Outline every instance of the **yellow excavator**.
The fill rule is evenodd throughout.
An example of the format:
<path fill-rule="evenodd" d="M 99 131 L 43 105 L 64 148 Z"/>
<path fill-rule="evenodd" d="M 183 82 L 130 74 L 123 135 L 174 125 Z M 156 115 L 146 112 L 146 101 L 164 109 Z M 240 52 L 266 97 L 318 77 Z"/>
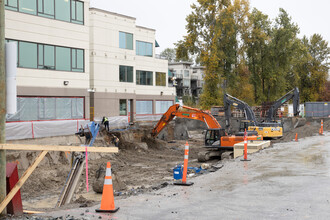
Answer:
<path fill-rule="evenodd" d="M 229 131 L 230 127 L 230 121 L 231 111 L 230 107 L 231 105 L 239 109 L 243 110 L 245 114 L 246 120 L 242 120 L 240 124 L 240 130 L 246 129 L 249 131 L 257 131 L 258 134 L 263 136 L 263 138 L 270 139 L 275 138 L 279 138 L 283 136 L 283 127 L 281 123 L 275 120 L 276 112 L 278 108 L 289 100 L 293 98 L 293 106 L 294 116 L 299 115 L 299 89 L 295 88 L 283 96 L 279 99 L 275 101 L 268 111 L 266 120 L 263 122 L 257 122 L 254 113 L 248 104 L 228 94 L 224 94 L 224 102 L 226 122 L 226 126 Z"/>

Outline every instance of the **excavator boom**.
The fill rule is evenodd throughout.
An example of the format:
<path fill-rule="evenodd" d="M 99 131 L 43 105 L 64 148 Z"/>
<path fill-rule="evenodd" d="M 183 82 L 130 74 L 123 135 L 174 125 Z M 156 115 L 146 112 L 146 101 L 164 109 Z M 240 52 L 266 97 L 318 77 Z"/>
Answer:
<path fill-rule="evenodd" d="M 199 109 L 193 108 L 186 106 L 181 106 L 178 104 L 177 104 L 170 106 L 166 113 L 164 113 L 160 120 L 159 120 L 157 124 L 153 129 L 151 133 L 152 137 L 156 137 L 166 125 L 176 117 L 192 119 L 201 121 L 205 123 L 208 127 L 210 129 L 217 129 L 221 128 L 221 127 L 217 120 L 211 115 L 210 114 Z"/>

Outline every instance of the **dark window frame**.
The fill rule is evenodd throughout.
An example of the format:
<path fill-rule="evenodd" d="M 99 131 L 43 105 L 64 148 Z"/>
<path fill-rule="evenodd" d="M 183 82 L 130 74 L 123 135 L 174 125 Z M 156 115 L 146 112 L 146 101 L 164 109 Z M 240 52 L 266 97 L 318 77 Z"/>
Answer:
<path fill-rule="evenodd" d="M 136 85 L 151 86 L 153 86 L 153 71 L 137 70 L 136 71 Z M 140 83 L 141 81 L 141 72 L 146 72 L 145 79 L 146 84 L 142 84 Z M 147 84 L 147 77 L 148 79 L 147 74 L 150 73 L 151 73 L 151 84 Z M 139 80 L 138 78 L 139 76 Z"/>
<path fill-rule="evenodd" d="M 39 2 L 38 0 L 34 0 L 36 1 L 36 14 L 31 14 L 23 12 L 19 10 L 19 0 L 16 0 L 17 4 L 17 7 L 10 6 L 9 4 L 9 0 L 5 0 L 5 8 L 9 10 L 16 11 L 20 13 L 46 18 L 55 20 L 60 21 L 76 24 L 83 25 L 85 25 L 85 12 L 84 10 L 85 6 L 83 1 L 75 0 L 69 0 L 70 2 L 70 17 L 69 21 L 65 21 L 57 19 L 56 18 L 56 0 L 52 0 L 54 1 L 54 15 L 39 12 Z M 82 4 L 82 21 L 77 20 L 72 18 L 72 2 L 76 3 L 79 2 Z M 44 10 L 44 0 L 42 0 L 43 4 L 43 12 Z M 43 15 L 48 15 L 46 16 L 41 16 Z M 51 17 L 46 17 L 48 16 L 53 16 Z M 77 16 L 77 12 L 76 10 L 76 14 Z"/>
<path fill-rule="evenodd" d="M 119 65 L 119 81 L 121 82 L 130 83 L 134 83 L 134 68 L 133 66 Z M 121 81 L 120 78 L 120 69 L 121 67 L 125 67 L 125 77 L 124 81 Z M 128 67 L 131 67 L 132 69 L 132 82 L 128 81 Z"/>
<path fill-rule="evenodd" d="M 74 72 L 78 72 L 85 73 L 85 49 L 78 48 L 72 48 L 64 46 L 55 45 L 47 44 L 43 44 L 34 42 L 19 40 L 12 39 L 6 38 L 5 41 L 13 41 L 17 42 L 17 50 L 18 48 L 17 55 L 17 66 L 18 68 L 35 69 L 40 69 L 42 70 L 44 68 L 39 68 L 39 45 L 43 45 L 43 56 L 44 56 L 44 46 L 53 46 L 54 48 L 54 63 L 55 69 L 46 69 L 48 70 L 55 71 Z M 37 68 L 23 67 L 19 67 L 19 46 L 19 42 L 32 43 L 36 44 L 37 46 Z M 70 71 L 61 70 L 57 70 L 56 67 L 56 48 L 58 47 L 66 48 L 70 49 L 70 60 L 71 64 Z M 83 52 L 83 68 L 73 68 L 72 63 L 72 51 L 73 49 L 76 50 L 82 50 Z M 83 71 L 72 71 L 75 69 L 81 70 Z M 43 57 L 43 61 L 44 61 L 44 57 Z M 77 60 L 77 55 L 76 58 Z"/>

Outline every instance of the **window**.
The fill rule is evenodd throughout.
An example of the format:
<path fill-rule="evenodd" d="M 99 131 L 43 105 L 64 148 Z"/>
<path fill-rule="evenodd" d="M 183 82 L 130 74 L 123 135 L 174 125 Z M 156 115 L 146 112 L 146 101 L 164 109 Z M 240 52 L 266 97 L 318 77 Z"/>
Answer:
<path fill-rule="evenodd" d="M 189 77 L 189 70 L 184 70 L 184 77 Z"/>
<path fill-rule="evenodd" d="M 133 82 L 133 67 L 131 66 L 119 66 L 119 76 L 120 82 Z"/>
<path fill-rule="evenodd" d="M 38 15 L 41 16 L 50 18 L 54 18 L 55 6 L 54 0 L 38 0 Z"/>
<path fill-rule="evenodd" d="M 37 59 L 38 55 L 37 48 L 37 44 L 35 43 L 23 42 L 19 42 L 19 53 L 18 57 L 19 67 L 28 68 L 37 68 Z"/>
<path fill-rule="evenodd" d="M 72 71 L 77 72 L 84 72 L 84 51 L 81 49 L 71 49 L 72 51 Z"/>
<path fill-rule="evenodd" d="M 188 87 L 190 87 L 190 79 L 184 79 L 183 82 L 183 86 Z"/>
<path fill-rule="evenodd" d="M 84 22 L 84 6 L 83 2 L 77 1 L 76 0 L 72 0 L 71 3 L 71 21 L 74 23 L 83 24 Z"/>
<path fill-rule="evenodd" d="M 54 46 L 38 44 L 38 68 L 41 69 L 49 69 L 53 70 L 55 69 L 55 65 L 54 60 L 55 62 L 55 48 Z"/>
<path fill-rule="evenodd" d="M 169 108 L 169 107 L 173 105 L 173 101 L 156 101 L 156 114 L 162 114 L 166 112 Z"/>
<path fill-rule="evenodd" d="M 80 24 L 84 24 L 84 2 L 76 0 L 5 0 L 5 5 L 6 9 L 17 11 L 24 13 L 31 14 L 54 19 Z"/>
<path fill-rule="evenodd" d="M 120 102 L 119 104 L 120 110 L 119 108 L 120 115 L 127 115 L 127 100 L 123 99 L 120 99 L 119 102 Z"/>
<path fill-rule="evenodd" d="M 143 71 L 137 70 L 136 73 L 136 84 L 139 85 L 153 85 L 153 72 L 147 71 Z"/>
<path fill-rule="evenodd" d="M 156 86 L 166 86 L 166 73 L 158 72 L 156 72 Z"/>
<path fill-rule="evenodd" d="M 30 1 L 24 0 L 19 0 L 19 11 L 25 13 L 36 15 L 37 13 L 36 9 L 37 7 L 36 8 L 37 2 L 34 0 L 28 0 Z"/>
<path fill-rule="evenodd" d="M 11 10 L 17 11 L 18 9 L 18 7 L 17 0 L 5 0 L 5 8 Z"/>
<path fill-rule="evenodd" d="M 84 98 L 80 97 L 74 98 L 40 97 L 17 97 L 17 113 L 11 116 L 6 120 L 11 121 L 19 121 L 42 120 L 65 119 L 76 119 L 84 117 Z"/>
<path fill-rule="evenodd" d="M 56 10 L 55 18 L 58 20 L 66 21 L 70 22 L 71 18 L 70 17 L 70 1 L 66 0 L 56 0 L 55 5 L 55 12 Z"/>
<path fill-rule="evenodd" d="M 71 71 L 71 66 L 70 51 L 71 53 L 70 48 L 60 47 L 56 47 L 56 69 L 58 70 L 67 71 Z"/>
<path fill-rule="evenodd" d="M 133 34 L 129 33 L 121 32 L 119 32 L 119 46 L 120 48 L 133 50 Z"/>
<path fill-rule="evenodd" d="M 153 112 L 153 101 L 136 101 L 136 113 L 137 115 L 146 114 L 152 114 Z"/>
<path fill-rule="evenodd" d="M 152 50 L 153 44 L 151 43 L 139 41 L 136 41 L 136 55 L 145 56 L 153 57 L 151 56 L 153 56 L 153 48 Z"/>
<path fill-rule="evenodd" d="M 18 67 L 27 68 L 31 68 L 53 70 L 57 70 L 79 72 L 84 72 L 84 49 L 69 48 L 51 45 L 47 45 L 34 43 L 30 42 L 18 41 L 6 39 L 6 42 L 16 42 L 18 46 Z"/>

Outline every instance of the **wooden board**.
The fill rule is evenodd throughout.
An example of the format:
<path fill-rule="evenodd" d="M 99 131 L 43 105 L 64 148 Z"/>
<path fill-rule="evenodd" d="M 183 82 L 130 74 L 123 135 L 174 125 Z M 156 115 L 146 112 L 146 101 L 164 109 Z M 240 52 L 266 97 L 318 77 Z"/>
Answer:
<path fill-rule="evenodd" d="M 85 147 L 83 146 L 66 146 L 46 145 L 34 145 L 14 144 L 1 144 L 0 146 L 0 150 L 18 150 L 37 151 L 45 151 L 43 150 L 50 151 L 61 151 L 80 152 L 85 152 Z M 90 152 L 109 153 L 118 153 L 118 148 L 116 147 L 87 147 L 87 151 Z"/>
<path fill-rule="evenodd" d="M 16 194 L 18 191 L 22 186 L 35 169 L 45 156 L 48 152 L 49 151 L 42 151 L 39 155 L 35 160 L 32 165 L 28 168 L 20 179 L 15 185 L 12 189 L 7 195 L 0 205 L 0 214 L 5 209 L 8 204 Z"/>

